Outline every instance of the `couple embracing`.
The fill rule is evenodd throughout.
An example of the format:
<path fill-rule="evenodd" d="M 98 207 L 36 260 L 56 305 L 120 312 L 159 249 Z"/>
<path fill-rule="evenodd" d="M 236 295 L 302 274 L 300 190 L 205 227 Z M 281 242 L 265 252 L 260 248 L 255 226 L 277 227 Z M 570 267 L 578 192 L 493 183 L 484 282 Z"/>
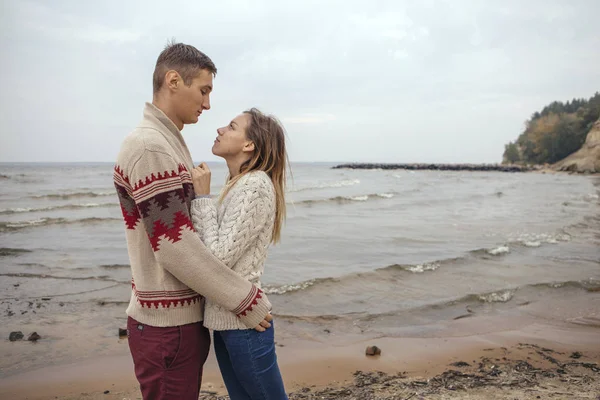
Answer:
<path fill-rule="evenodd" d="M 213 197 L 210 192 L 211 174 L 206 164 L 195 167 L 181 132 L 185 124 L 195 124 L 202 113 L 210 108 L 210 98 L 217 69 L 211 59 L 193 46 L 173 42 L 158 57 L 153 77 L 153 101 L 145 105 L 142 121 L 123 141 L 114 171 L 114 180 L 125 223 L 128 250 L 132 273 L 132 291 L 127 313 L 128 340 L 136 375 L 144 399 L 196 400 L 199 396 L 203 366 L 209 353 L 212 329 L 216 358 L 231 400 L 282 400 L 287 399 L 275 352 L 274 325 L 269 300 L 259 287 L 269 244 L 278 242 L 285 215 L 285 190 L 287 158 L 283 126 L 274 118 L 252 108 L 239 114 L 225 126 L 218 129 L 212 152 L 226 161 L 229 174 L 221 194 Z"/>

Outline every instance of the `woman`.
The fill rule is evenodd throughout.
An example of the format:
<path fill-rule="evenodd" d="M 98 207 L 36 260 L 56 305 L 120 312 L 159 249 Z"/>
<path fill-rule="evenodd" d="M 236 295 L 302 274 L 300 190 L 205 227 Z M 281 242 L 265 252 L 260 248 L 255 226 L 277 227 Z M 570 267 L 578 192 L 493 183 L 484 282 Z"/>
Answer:
<path fill-rule="evenodd" d="M 212 152 L 226 160 L 230 175 L 216 204 L 210 197 L 210 171 L 205 163 L 192 171 L 194 189 L 197 197 L 192 201 L 192 219 L 199 236 L 212 253 L 240 275 L 259 287 L 269 244 L 278 242 L 285 213 L 286 154 L 284 129 L 274 117 L 268 116 L 253 108 L 239 115 L 227 126 L 218 129 Z M 274 327 L 263 320 L 265 330 L 259 326 L 256 330 L 246 328 L 235 314 L 207 300 L 204 315 L 204 325 L 214 331 L 214 347 L 219 366 L 231 400 L 283 400 L 287 399 L 275 352 Z"/>

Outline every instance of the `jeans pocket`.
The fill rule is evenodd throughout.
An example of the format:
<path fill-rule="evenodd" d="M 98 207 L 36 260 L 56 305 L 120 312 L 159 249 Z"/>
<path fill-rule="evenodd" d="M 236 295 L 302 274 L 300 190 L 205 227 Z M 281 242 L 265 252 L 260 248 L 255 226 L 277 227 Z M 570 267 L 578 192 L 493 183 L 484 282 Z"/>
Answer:
<path fill-rule="evenodd" d="M 265 345 L 269 345 L 273 344 L 274 346 L 274 321 L 271 321 L 271 327 L 267 329 L 263 332 L 256 332 L 257 334 L 258 340 L 261 344 Z"/>
<path fill-rule="evenodd" d="M 128 334 L 128 341 L 131 353 L 135 361 L 145 356 L 145 350 L 148 350 L 143 341 L 142 331 L 144 326 L 131 318 L 128 318 L 127 326 Z"/>
<path fill-rule="evenodd" d="M 162 330 L 161 340 L 162 344 L 162 356 L 165 369 L 169 369 L 175 365 L 176 361 L 181 349 L 182 341 L 182 330 L 180 326 L 177 327 L 161 328 Z"/>

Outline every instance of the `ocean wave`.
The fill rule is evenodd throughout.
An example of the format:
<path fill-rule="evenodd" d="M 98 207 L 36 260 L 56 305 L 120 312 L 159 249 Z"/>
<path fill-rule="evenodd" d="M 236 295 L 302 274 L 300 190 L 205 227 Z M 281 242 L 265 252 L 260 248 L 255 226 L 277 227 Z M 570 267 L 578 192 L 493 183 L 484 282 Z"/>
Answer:
<path fill-rule="evenodd" d="M 571 236 L 569 234 L 562 232 L 556 233 L 521 233 L 509 235 L 508 239 L 511 244 L 518 245 L 522 245 L 526 247 L 539 247 L 545 243 L 548 244 L 556 244 L 560 242 L 567 242 L 571 240 Z"/>
<path fill-rule="evenodd" d="M 275 285 L 264 285 L 261 289 L 267 294 L 276 294 L 280 295 L 295 292 L 304 290 L 315 285 L 316 284 L 332 282 L 337 282 L 337 279 L 333 278 L 317 278 L 293 284 Z"/>
<path fill-rule="evenodd" d="M 116 193 L 112 191 L 100 192 L 89 191 L 87 192 L 59 193 L 42 195 L 31 196 L 30 198 L 35 199 L 43 199 L 62 200 L 66 200 L 78 198 L 85 198 L 89 197 L 96 198 L 94 197 L 116 196 Z"/>
<path fill-rule="evenodd" d="M 587 291 L 588 292 L 600 292 L 600 281 L 596 280 L 585 280 L 583 281 L 576 281 L 543 283 L 526 285 L 519 287 L 499 289 L 491 292 L 473 293 L 451 300 L 445 300 L 417 306 L 409 309 L 404 308 L 396 310 L 381 312 L 374 311 L 360 312 L 355 311 L 333 315 L 317 315 L 313 316 L 299 315 L 278 315 L 278 317 L 284 317 L 290 320 L 300 320 L 317 324 L 333 320 L 339 320 L 346 319 L 354 323 L 357 321 L 367 321 L 371 322 L 381 317 L 394 317 L 404 313 L 415 313 L 426 312 L 429 310 L 436 310 L 436 315 L 439 314 L 439 310 L 447 308 L 451 309 L 462 308 L 463 305 L 488 304 L 507 304 L 511 302 L 520 291 L 528 292 L 532 290 L 563 290 L 566 288 L 573 288 Z M 469 313 L 477 312 L 471 310 L 467 307 Z M 528 304 L 513 304 L 516 306 Z M 453 319 L 458 319 L 464 316 Z"/>
<path fill-rule="evenodd" d="M 23 254 L 32 252 L 31 250 L 18 248 L 0 248 L 0 256 L 17 256 Z"/>
<path fill-rule="evenodd" d="M 105 218 L 92 217 L 88 218 L 71 220 L 63 218 L 42 218 L 33 220 L 12 222 L 0 222 L 0 232 L 7 232 L 36 227 L 45 226 L 56 225 L 79 224 L 95 224 L 108 222 L 121 221 L 121 218 Z"/>
<path fill-rule="evenodd" d="M 484 248 L 470 251 L 464 256 L 415 264 L 394 264 L 379 268 L 366 272 L 356 273 L 352 273 L 335 278 L 322 278 L 309 280 L 298 283 L 288 284 L 277 286 L 266 286 L 267 293 L 276 294 L 285 294 L 314 288 L 323 283 L 330 283 L 335 282 L 336 284 L 343 285 L 355 279 L 378 279 L 384 274 L 404 273 L 421 274 L 434 273 L 441 268 L 465 262 L 477 262 L 472 258 L 479 259 L 489 259 L 491 256 L 498 257 L 511 253 L 510 245 L 521 245 L 527 247 L 536 247 L 541 246 L 541 243 L 533 242 L 526 243 L 516 242 L 509 245 L 503 245 L 491 248 Z M 493 302 L 504 302 L 509 301 L 512 296 L 507 290 L 498 292 L 486 293 L 478 295 L 473 295 L 478 301 Z"/>
<path fill-rule="evenodd" d="M 409 272 L 414 273 L 423 273 L 427 271 L 435 271 L 441 267 L 443 261 L 436 261 L 432 262 L 412 265 L 405 265 L 395 264 L 381 268 L 375 270 L 378 271 L 387 271 L 400 270 Z M 445 262 L 455 261 L 459 259 L 450 259 Z"/>
<path fill-rule="evenodd" d="M 124 269 L 129 269 L 131 265 L 127 264 L 111 264 L 109 265 L 102 265 L 99 267 L 105 269 L 109 270 Z"/>
<path fill-rule="evenodd" d="M 515 294 L 515 290 L 503 290 L 501 291 L 493 292 L 491 293 L 481 294 L 477 296 L 480 301 L 487 303 L 505 303 L 511 300 Z"/>
<path fill-rule="evenodd" d="M 509 246 L 500 246 L 495 248 L 487 250 L 487 253 L 494 256 L 499 255 L 506 254 L 510 252 L 510 250 Z"/>
<path fill-rule="evenodd" d="M 25 278 L 49 279 L 64 280 L 71 280 L 75 281 L 84 280 L 95 280 L 129 285 L 132 282 L 128 281 L 122 281 L 110 278 L 110 277 L 105 275 L 99 276 L 74 277 L 32 273 L 0 273 L 0 276 L 8 277 Z"/>
<path fill-rule="evenodd" d="M 360 184 L 360 180 L 356 179 L 348 179 L 344 180 L 331 182 L 319 183 L 315 185 L 301 186 L 295 188 L 291 188 L 287 191 L 292 192 L 299 192 L 311 190 L 317 190 L 331 188 L 338 188 L 352 186 Z"/>
<path fill-rule="evenodd" d="M 315 199 L 304 200 L 293 203 L 297 205 L 299 204 L 312 205 L 322 203 L 330 203 L 347 204 L 355 202 L 365 202 L 370 200 L 379 199 L 390 199 L 394 197 L 396 193 L 376 193 L 378 194 L 373 194 L 350 196 L 338 196 L 330 198 L 314 200 Z"/>
<path fill-rule="evenodd" d="M 590 278 L 590 279 L 579 281 L 569 281 L 557 282 L 539 283 L 530 286 L 537 288 L 548 288 L 553 289 L 568 288 L 572 288 L 583 289 L 589 292 L 596 292 L 600 291 L 600 280 Z"/>
<path fill-rule="evenodd" d="M 591 193 L 586 195 L 582 198 L 586 201 L 591 202 L 597 200 L 599 200 L 600 196 L 599 195 L 594 193 Z"/>
<path fill-rule="evenodd" d="M 20 208 L 0 209 L 0 215 L 4 215 L 20 213 L 37 212 L 53 211 L 62 210 L 74 210 L 90 208 L 103 207 L 116 207 L 119 205 L 116 203 L 84 203 L 82 204 L 70 204 L 58 206 L 53 206 L 38 208 Z"/>
<path fill-rule="evenodd" d="M 277 294 L 281 295 L 305 290 L 311 288 L 316 287 L 322 284 L 333 283 L 342 285 L 346 282 L 357 278 L 362 279 L 369 279 L 370 276 L 377 276 L 383 273 L 397 271 L 415 273 L 423 273 L 428 271 L 432 272 L 437 270 L 444 263 L 450 263 L 461 259 L 459 258 L 447 259 L 449 260 L 431 262 L 427 263 L 411 265 L 405 265 L 395 264 L 380 268 L 367 272 L 349 274 L 338 278 L 317 278 L 297 283 L 280 285 L 265 285 L 262 289 L 268 294 Z"/>
<path fill-rule="evenodd" d="M 510 253 L 510 248 L 509 244 L 505 244 L 490 248 L 483 248 L 475 250 L 469 251 L 470 256 L 478 257 L 489 258 L 488 256 L 499 256 L 504 255 Z"/>

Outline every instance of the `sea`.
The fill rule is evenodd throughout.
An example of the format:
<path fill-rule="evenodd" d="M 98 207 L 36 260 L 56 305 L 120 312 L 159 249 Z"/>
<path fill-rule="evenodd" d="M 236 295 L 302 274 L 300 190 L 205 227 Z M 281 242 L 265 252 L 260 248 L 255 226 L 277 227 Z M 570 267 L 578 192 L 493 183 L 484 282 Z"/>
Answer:
<path fill-rule="evenodd" d="M 512 313 L 526 303 L 576 294 L 580 296 L 600 290 L 600 177 L 563 174 L 334 169 L 332 163 L 293 163 L 287 189 L 287 218 L 280 243 L 270 249 L 262 284 L 274 307 L 274 316 L 290 326 L 285 337 L 301 336 L 306 340 L 319 340 L 321 335 L 339 333 L 341 342 L 366 337 L 399 336 L 433 337 L 448 329 L 448 322 L 476 314 Z M 127 342 L 117 336 L 118 328 L 125 326 L 125 309 L 129 300 L 131 275 L 125 240 L 125 228 L 112 180 L 112 163 L 0 163 L 0 351 L 0 378 L 55 363 L 67 363 L 124 350 Z M 226 164 L 212 162 L 213 193 L 218 193 L 226 177 Z M 42 338 L 36 343 L 7 340 L 12 331 L 21 331 L 26 337 L 35 330 Z"/>

